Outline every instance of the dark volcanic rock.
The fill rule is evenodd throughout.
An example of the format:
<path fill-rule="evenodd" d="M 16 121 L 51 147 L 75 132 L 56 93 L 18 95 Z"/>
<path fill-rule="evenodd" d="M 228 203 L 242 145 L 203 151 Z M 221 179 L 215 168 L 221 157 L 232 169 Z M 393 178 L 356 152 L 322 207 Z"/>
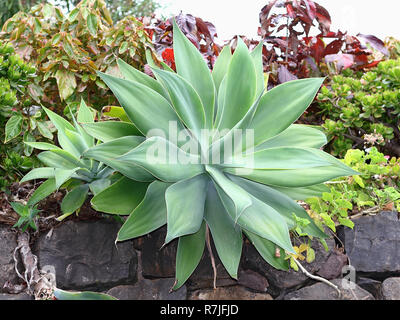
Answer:
<path fill-rule="evenodd" d="M 347 265 L 348 263 L 348 259 L 346 255 L 340 251 L 336 249 L 334 249 L 326 261 L 321 267 L 317 273 L 317 275 L 329 280 L 335 279 L 340 277 L 342 275 L 343 267 Z"/>
<path fill-rule="evenodd" d="M 113 296 L 120 300 L 186 300 L 187 293 L 186 286 L 182 286 L 179 290 L 170 292 L 170 290 L 174 285 L 174 279 L 163 279 L 153 280 L 143 279 L 138 282 L 134 285 L 123 285 L 112 288 L 106 293 Z"/>
<path fill-rule="evenodd" d="M 382 284 L 382 295 L 384 300 L 400 300 L 400 278 L 387 278 Z"/>
<path fill-rule="evenodd" d="M 342 232 L 343 241 L 345 245 L 346 253 L 350 259 L 351 265 L 355 268 L 357 272 L 372 273 L 400 273 L 400 221 L 397 212 L 383 212 L 375 216 L 365 216 L 354 220 L 355 225 L 353 230 L 345 227 Z"/>
<path fill-rule="evenodd" d="M 324 283 L 319 283 L 306 287 L 300 289 L 292 292 L 284 296 L 284 300 L 375 300 L 373 296 L 368 292 L 360 287 L 358 285 L 354 284 L 355 287 L 350 289 L 344 288 L 342 285 L 342 279 L 337 279 L 330 281 L 334 284 L 340 288 L 341 292 L 341 298 L 339 299 L 338 292 L 333 288 Z"/>
<path fill-rule="evenodd" d="M 175 240 L 163 247 L 165 241 L 166 231 L 166 227 L 164 227 L 155 231 L 144 237 L 141 241 L 142 245 L 140 246 L 142 254 L 142 274 L 144 277 L 155 278 L 164 278 L 162 277 L 170 278 L 175 277 L 175 264 L 177 245 L 177 240 Z"/>
<path fill-rule="evenodd" d="M 243 286 L 250 289 L 261 292 L 266 292 L 269 286 L 269 284 L 266 278 L 262 276 L 258 273 L 251 270 L 240 270 L 239 272 L 238 283 Z"/>
<path fill-rule="evenodd" d="M 72 290 L 84 289 L 99 290 L 106 289 L 119 284 L 132 284 L 136 280 L 137 260 L 137 256 L 132 244 L 132 242 L 127 242 L 115 244 L 116 235 L 121 225 L 113 220 L 98 220 L 100 221 L 80 222 L 67 221 L 54 230 L 51 238 L 47 240 L 46 235 L 42 235 L 38 240 L 35 247 L 35 252 L 38 256 L 40 268 L 48 270 L 55 269 L 57 286 L 63 289 L 74 289 Z"/>
<path fill-rule="evenodd" d="M 8 226 L 0 225 L 0 286 L 0 291 L 1 293 L 4 285 L 7 281 L 13 282 L 17 280 L 17 276 L 14 270 L 14 265 L 13 254 L 14 250 L 17 246 L 17 238 L 16 233 L 12 232 Z"/>
<path fill-rule="evenodd" d="M 178 241 L 176 240 L 163 247 L 166 234 L 166 227 L 164 227 L 144 237 L 135 243 L 140 243 L 141 252 L 142 264 L 142 275 L 146 278 L 170 278 L 175 277 L 176 255 Z M 187 282 L 188 287 L 192 290 L 200 288 L 213 288 L 213 271 L 210 258 L 206 247 L 203 256 L 199 264 Z M 217 272 L 217 286 L 223 286 L 236 284 L 237 282 L 228 275 L 217 254 L 214 246 L 213 250 Z"/>
<path fill-rule="evenodd" d="M 246 242 L 243 248 L 242 263 L 243 268 L 252 270 L 262 275 L 267 279 L 270 286 L 268 292 L 274 296 L 276 296 L 287 290 L 287 289 L 300 287 L 310 280 L 300 271 L 297 272 L 292 269 L 288 271 L 283 271 L 275 269 L 265 261 L 251 244 Z M 315 240 L 312 242 L 312 246 L 315 251 L 316 260 L 311 264 L 305 263 L 302 264 L 310 273 L 315 274 L 320 270 L 327 261 L 334 247 L 334 239 L 327 239 L 326 241 L 330 250 L 328 253 L 320 242 Z"/>
<path fill-rule="evenodd" d="M 205 289 L 195 291 L 190 294 L 189 300 L 274 300 L 269 294 L 265 293 L 256 293 L 249 290 L 241 286 L 235 285 L 237 286 L 221 287 L 214 289 Z"/>
<path fill-rule="evenodd" d="M 361 277 L 357 280 L 357 283 L 360 287 L 369 292 L 376 298 L 374 299 L 381 300 L 382 298 L 382 283 L 379 281 L 372 279 Z"/>

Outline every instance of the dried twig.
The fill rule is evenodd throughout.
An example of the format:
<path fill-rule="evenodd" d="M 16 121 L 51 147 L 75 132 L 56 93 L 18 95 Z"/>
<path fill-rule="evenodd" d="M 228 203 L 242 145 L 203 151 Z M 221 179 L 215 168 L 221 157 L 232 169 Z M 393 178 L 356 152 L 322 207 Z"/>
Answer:
<path fill-rule="evenodd" d="M 210 234 L 208 226 L 206 226 L 206 240 L 207 246 L 211 261 L 214 275 L 213 285 L 214 289 L 216 289 L 216 285 L 217 271 L 215 263 L 215 261 L 211 246 L 210 238 Z"/>
<path fill-rule="evenodd" d="M 340 300 L 341 296 L 341 292 L 339 288 L 337 286 L 326 279 L 318 276 L 313 275 L 306 270 L 300 263 L 298 260 L 293 257 L 293 259 L 299 267 L 304 274 L 310 278 L 324 283 L 330 286 L 335 289 L 338 293 L 338 297 Z"/>

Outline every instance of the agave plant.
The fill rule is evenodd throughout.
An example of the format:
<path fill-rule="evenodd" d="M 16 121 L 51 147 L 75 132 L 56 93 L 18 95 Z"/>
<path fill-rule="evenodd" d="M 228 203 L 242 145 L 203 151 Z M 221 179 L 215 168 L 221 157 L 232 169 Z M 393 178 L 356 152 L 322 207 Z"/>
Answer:
<path fill-rule="evenodd" d="M 63 215 L 57 219 L 60 221 L 80 209 L 87 198 L 89 193 L 96 194 L 111 185 L 118 176 L 112 176 L 115 170 L 95 160 L 89 159 L 84 159 L 82 156 L 85 151 L 95 146 L 96 140 L 85 131 L 77 122 L 94 123 L 94 116 L 92 112 L 82 100 L 76 120 L 72 114 L 73 125 L 63 118 L 48 109 L 44 109 L 49 118 L 57 129 L 57 136 L 59 144 L 61 148 L 53 144 L 41 142 L 24 142 L 29 146 L 43 151 L 38 156 L 39 160 L 46 166 L 44 167 L 32 169 L 28 174 L 24 176 L 21 182 L 37 179 L 47 179 L 32 195 L 27 204 L 30 208 L 58 189 L 62 186 L 68 189 L 69 191 L 61 203 L 61 208 Z"/>
<path fill-rule="evenodd" d="M 83 152 L 83 156 L 105 164 L 124 175 L 119 180 L 95 195 L 91 202 L 95 209 L 108 213 L 128 216 L 118 235 L 118 242 L 142 236 L 167 224 L 166 244 L 179 237 L 176 260 L 176 289 L 182 286 L 194 271 L 202 256 L 210 232 L 219 258 L 230 275 L 236 279 L 242 250 L 243 234 L 249 239 L 264 259 L 277 269 L 288 269 L 285 253 L 294 253 L 290 237 L 290 230 L 296 227 L 296 218 L 306 219 L 309 223 L 302 230 L 311 236 L 322 237 L 326 236 L 296 201 L 320 194 L 327 190 L 323 183 L 337 177 L 358 174 L 341 162 L 320 149 L 326 142 L 325 134 L 314 128 L 293 124 L 312 102 L 324 79 L 319 78 L 291 81 L 265 92 L 261 45 L 251 52 L 240 38 L 233 55 L 229 47 L 224 47 L 211 73 L 202 56 L 174 22 L 173 29 L 176 73 L 169 69 L 160 69 L 150 61 L 155 79 L 119 61 L 122 78 L 100 73 L 102 79 L 114 93 L 131 122 L 90 122 L 82 125 L 88 134 L 104 142 Z M 252 144 L 238 143 L 234 135 L 242 130 Z M 185 132 L 184 139 L 180 139 L 173 132 Z M 64 124 L 57 129 L 67 132 Z M 59 153 L 51 148 L 52 156 Z M 275 254 L 278 248 L 282 254 Z"/>

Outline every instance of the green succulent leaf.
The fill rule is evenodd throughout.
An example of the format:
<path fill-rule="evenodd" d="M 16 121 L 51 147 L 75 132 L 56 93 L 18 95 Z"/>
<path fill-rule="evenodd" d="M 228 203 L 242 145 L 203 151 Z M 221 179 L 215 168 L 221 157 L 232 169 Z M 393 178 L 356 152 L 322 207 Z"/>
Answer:
<path fill-rule="evenodd" d="M 25 144 L 36 149 L 41 150 L 47 151 L 52 150 L 59 149 L 59 150 L 61 149 L 57 146 L 56 145 L 44 142 L 30 142 L 24 141 Z"/>
<path fill-rule="evenodd" d="M 251 57 L 253 61 L 256 73 L 256 77 L 257 89 L 256 93 L 259 94 L 263 92 L 265 87 L 264 82 L 264 75 L 263 54 L 263 45 L 264 45 L 263 41 L 260 41 L 260 42 L 257 46 L 250 54 Z"/>
<path fill-rule="evenodd" d="M 80 157 L 80 152 L 68 138 L 66 135 L 66 130 L 75 131 L 75 128 L 66 120 L 52 111 L 44 107 L 43 108 L 44 110 L 51 121 L 57 129 L 58 133 L 57 132 L 58 141 L 62 149 L 76 157 Z"/>
<path fill-rule="evenodd" d="M 167 207 L 167 235 L 165 241 L 166 244 L 178 237 L 184 236 L 190 234 L 196 233 L 199 229 L 202 223 L 204 215 L 204 209 L 206 194 L 206 190 L 209 180 L 205 175 L 199 175 L 192 178 L 180 181 L 174 184 L 168 188 L 165 194 L 165 198 Z"/>
<path fill-rule="evenodd" d="M 237 223 L 244 229 L 254 233 L 261 237 L 262 237 L 275 243 L 284 249 L 292 253 L 295 253 L 291 243 L 288 227 L 284 219 L 275 209 L 259 200 L 253 196 L 251 196 L 252 204 L 246 209 L 243 212 L 237 220 Z M 219 196 L 225 208 L 233 220 L 235 218 L 235 210 L 234 203 L 220 187 L 216 185 Z"/>
<path fill-rule="evenodd" d="M 313 148 L 320 148 L 327 144 L 327 139 L 324 133 L 319 130 L 309 126 L 293 124 L 284 131 L 278 135 L 262 143 L 255 148 L 255 150 L 261 150 L 270 148 L 283 147 L 290 147 Z"/>
<path fill-rule="evenodd" d="M 243 212 L 247 208 L 252 205 L 252 200 L 249 194 L 244 190 L 235 184 L 225 176 L 225 174 L 219 170 L 211 166 L 206 166 L 206 170 L 211 176 L 215 185 L 220 187 L 224 192 L 231 200 L 234 206 L 234 214 L 233 218 L 236 223 Z"/>
<path fill-rule="evenodd" d="M 84 155 L 85 157 L 94 159 L 104 163 L 129 178 L 137 181 L 148 182 L 152 181 L 155 179 L 147 170 L 132 162 L 121 161 L 117 159 L 121 155 L 125 154 L 142 143 L 145 139 L 143 137 L 127 136 L 104 143 L 88 150 Z"/>
<path fill-rule="evenodd" d="M 151 77 L 144 73 L 139 71 L 120 59 L 118 59 L 117 62 L 120 70 L 125 79 L 140 83 L 141 84 L 146 86 L 155 91 L 161 95 L 168 100 L 169 99 L 169 95 L 160 83 Z"/>
<path fill-rule="evenodd" d="M 125 122 L 117 121 L 104 121 L 100 122 L 92 123 L 87 123 L 81 124 L 86 132 L 93 137 L 103 142 L 107 142 L 115 139 L 122 138 L 128 136 L 141 136 L 141 134 L 138 130 L 133 124 Z"/>
<path fill-rule="evenodd" d="M 172 290 L 176 290 L 180 288 L 192 274 L 198 265 L 202 257 L 204 251 L 205 243 L 205 235 L 206 227 L 204 221 L 200 228 L 196 233 L 186 236 L 180 237 L 178 244 L 176 259 L 176 282 Z"/>
<path fill-rule="evenodd" d="M 49 168 L 46 167 L 42 168 L 35 168 L 33 169 L 22 178 L 20 182 L 21 183 L 32 180 L 39 179 L 44 179 L 53 178 L 55 174 L 55 169 L 53 168 Z"/>
<path fill-rule="evenodd" d="M 244 231 L 247 237 L 257 250 L 263 258 L 266 261 L 272 266 L 277 269 L 287 271 L 289 267 L 287 260 L 284 259 L 285 255 L 285 251 L 279 248 L 272 242 L 253 233 L 248 231 Z M 277 257 L 275 254 L 277 247 L 281 256 Z"/>
<path fill-rule="evenodd" d="M 237 279 L 238 273 L 238 269 L 240 261 L 242 249 L 242 231 L 239 225 L 235 224 L 233 220 L 226 211 L 214 187 L 211 184 L 208 189 L 206 201 L 204 218 L 211 232 L 213 241 L 215 245 L 218 255 L 225 268 L 232 278 Z"/>
<path fill-rule="evenodd" d="M 86 291 L 87 292 L 76 292 L 66 291 L 56 288 L 53 293 L 57 300 L 119 300 L 109 295 L 102 293 Z"/>
<path fill-rule="evenodd" d="M 135 164 L 142 167 L 159 179 L 166 182 L 174 182 L 193 177 L 204 172 L 204 166 L 200 164 L 200 160 L 198 156 L 193 155 L 186 153 L 181 149 L 167 140 L 160 137 L 153 137 L 148 139 L 131 151 L 116 159 L 117 160 L 123 163 L 130 164 Z M 181 164 L 179 159 L 183 159 L 189 163 L 187 164 Z"/>
<path fill-rule="evenodd" d="M 27 203 L 29 206 L 33 206 L 57 190 L 56 183 L 54 178 L 50 178 L 41 184 L 35 191 L 30 198 Z"/>
<path fill-rule="evenodd" d="M 89 189 L 89 187 L 87 184 L 83 184 L 76 187 L 69 192 L 67 194 L 63 199 L 61 203 L 61 209 L 65 216 L 73 213 L 81 207 L 85 201 L 87 197 Z"/>
<path fill-rule="evenodd" d="M 238 44 L 230 63 L 226 77 L 226 84 L 225 93 L 221 104 L 218 104 L 218 108 L 222 108 L 221 112 L 216 114 L 220 116 L 216 120 L 217 127 L 220 129 L 231 129 L 243 118 L 253 104 L 256 97 L 256 93 L 257 87 L 255 66 L 245 43 L 238 36 Z"/>
<path fill-rule="evenodd" d="M 178 132 L 182 130 L 183 126 L 172 107 L 166 99 L 157 92 L 142 84 L 128 80 L 120 79 L 100 72 L 99 75 L 102 79 L 109 87 L 113 92 L 124 109 L 130 119 L 143 135 L 147 135 L 150 131 L 154 134 L 158 133 L 165 137 L 169 137 L 170 122 L 176 123 Z"/>
<path fill-rule="evenodd" d="M 296 226 L 296 221 L 293 220 L 293 213 L 300 218 L 305 219 L 310 222 L 303 230 L 312 236 L 323 238 L 327 237 L 317 226 L 304 209 L 294 201 L 287 196 L 274 189 L 273 188 L 238 177 L 232 176 L 228 176 L 232 181 L 247 191 L 259 200 L 265 203 L 277 211 L 285 220 L 289 229 L 291 229 Z"/>
<path fill-rule="evenodd" d="M 91 199 L 92 206 L 96 211 L 120 215 L 129 215 L 140 204 L 144 197 L 149 184 L 136 181 L 123 177 Z"/>
<path fill-rule="evenodd" d="M 284 187 L 280 187 L 274 186 L 273 188 L 278 191 L 290 197 L 291 199 L 296 200 L 301 200 L 303 201 L 309 198 L 316 197 L 322 197 L 323 192 L 330 192 L 329 188 L 323 184 L 316 184 L 318 185 L 313 185 L 308 187 L 290 188 Z"/>
<path fill-rule="evenodd" d="M 165 197 L 165 193 L 167 189 L 171 184 L 165 183 L 158 181 L 154 181 L 150 185 L 142 202 L 135 208 L 119 231 L 117 239 L 119 241 L 123 241 L 142 236 L 147 234 L 161 227 L 167 223 L 167 211 Z"/>
<path fill-rule="evenodd" d="M 212 73 L 213 79 L 215 86 L 216 91 L 219 92 L 219 89 L 222 82 L 227 73 L 232 57 L 231 49 L 230 46 L 225 46 L 220 53 L 214 65 Z"/>
<path fill-rule="evenodd" d="M 256 151 L 256 152 L 238 156 L 234 156 L 229 162 L 222 165 L 225 167 L 231 167 L 269 170 L 270 169 L 280 169 L 284 170 L 289 169 L 296 169 L 320 167 L 330 165 L 330 162 L 326 160 L 321 156 L 314 152 L 316 150 L 309 148 L 285 147 L 277 147 Z"/>
<path fill-rule="evenodd" d="M 199 51 L 183 33 L 179 28 L 174 19 L 173 24 L 173 31 L 174 37 L 173 46 L 177 73 L 189 82 L 194 88 L 200 97 L 205 111 L 206 124 L 207 124 L 206 128 L 212 128 L 214 113 L 215 89 L 211 73 L 203 57 Z"/>
<path fill-rule="evenodd" d="M 251 123 L 247 129 L 253 129 L 255 133 L 255 146 L 260 144 L 284 131 L 291 125 L 301 116 L 311 103 L 323 83 L 324 78 L 311 78 L 287 82 L 276 87 L 264 94 L 260 101 L 259 105 Z"/>
<path fill-rule="evenodd" d="M 81 168 L 67 169 L 61 169 L 57 168 L 55 169 L 54 170 L 54 175 L 56 183 L 56 188 L 59 189 L 66 181 L 70 179 L 75 172 Z"/>
<path fill-rule="evenodd" d="M 155 69 L 153 71 L 157 78 L 161 80 L 169 95 L 173 106 L 177 114 L 184 124 L 195 133 L 199 139 L 202 129 L 206 127 L 206 117 L 203 105 L 199 96 L 191 84 L 182 77 L 174 73 Z"/>
<path fill-rule="evenodd" d="M 93 123 L 94 121 L 94 114 L 86 104 L 84 100 L 82 98 L 80 105 L 77 116 L 77 121 L 80 123 Z"/>

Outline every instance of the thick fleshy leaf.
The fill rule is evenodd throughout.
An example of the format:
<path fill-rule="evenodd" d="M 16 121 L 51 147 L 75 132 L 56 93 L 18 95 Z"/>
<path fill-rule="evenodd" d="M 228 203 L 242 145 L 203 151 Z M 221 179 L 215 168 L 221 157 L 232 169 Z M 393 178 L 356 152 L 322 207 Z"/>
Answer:
<path fill-rule="evenodd" d="M 33 206 L 51 194 L 57 189 L 56 187 L 56 183 L 54 178 L 50 178 L 41 184 L 35 191 L 30 198 L 27 203 L 29 206 Z"/>
<path fill-rule="evenodd" d="M 83 127 L 88 134 L 97 139 L 103 142 L 107 142 L 116 139 L 128 136 L 141 136 L 141 134 L 137 128 L 133 124 L 125 122 L 119 121 L 101 121 L 103 122 L 90 123 L 86 123 L 82 124 Z"/>
<path fill-rule="evenodd" d="M 30 142 L 24 141 L 25 144 L 29 146 L 39 150 L 43 150 L 47 151 L 49 150 L 60 149 L 59 147 L 53 144 L 42 142 Z"/>
<path fill-rule="evenodd" d="M 72 175 L 80 168 L 68 169 L 61 169 L 58 168 L 54 169 L 54 176 L 56 183 L 56 188 L 59 189 L 66 181 L 72 177 Z"/>
<path fill-rule="evenodd" d="M 86 104 L 82 98 L 80 105 L 77 116 L 77 121 L 80 123 L 93 123 L 94 121 L 94 117 L 93 113 L 90 109 Z"/>
<path fill-rule="evenodd" d="M 238 268 L 240 261 L 242 249 L 242 232 L 240 227 L 236 224 L 226 211 L 213 185 L 211 183 L 208 189 L 205 207 L 205 213 L 204 218 L 208 225 L 211 232 L 213 241 L 215 245 L 218 255 L 225 268 L 232 278 L 237 279 L 238 273 Z"/>
<path fill-rule="evenodd" d="M 312 236 L 321 237 L 326 237 L 326 235 L 321 231 L 303 208 L 287 196 L 270 187 L 241 178 L 233 176 L 228 176 L 232 181 L 244 189 L 259 200 L 265 203 L 280 213 L 287 223 L 289 230 L 296 226 L 296 222 L 294 219 L 293 214 L 300 218 L 308 220 L 309 224 L 303 230 Z"/>
<path fill-rule="evenodd" d="M 147 234 L 159 228 L 167 223 L 167 211 L 165 197 L 165 193 L 170 184 L 158 181 L 154 181 L 150 185 L 142 202 L 135 208 L 119 231 L 117 241 L 123 241 L 142 236 Z"/>
<path fill-rule="evenodd" d="M 306 187 L 322 183 L 338 177 L 353 175 L 359 174 L 349 168 L 344 168 L 333 165 L 329 166 L 324 166 L 311 168 L 307 168 L 287 170 L 261 170 L 253 169 L 250 174 L 247 168 L 245 172 L 244 172 L 239 168 L 226 169 L 225 172 L 240 176 L 260 183 L 273 186 L 293 188 Z"/>
<path fill-rule="evenodd" d="M 205 111 L 200 98 L 198 94 L 189 82 L 182 77 L 174 73 L 157 69 L 153 69 L 153 72 L 156 76 L 163 84 L 169 95 L 173 106 L 176 112 L 184 124 L 195 133 L 199 139 L 201 133 L 200 131 L 206 127 L 206 118 Z"/>
<path fill-rule="evenodd" d="M 223 108 L 219 118 L 217 118 L 217 123 L 220 130 L 233 128 L 245 115 L 256 99 L 256 92 L 257 88 L 255 67 L 247 47 L 241 38 L 238 38 L 238 44 L 230 63 L 226 77 L 226 83 L 225 96 L 222 103 L 224 103 L 217 108 Z"/>
<path fill-rule="evenodd" d="M 168 100 L 169 98 L 168 94 L 166 91 L 159 82 L 154 79 L 153 78 L 131 66 L 124 61 L 118 58 L 117 62 L 120 70 L 125 79 L 140 83 L 148 87 L 157 92 L 161 95 Z"/>
<path fill-rule="evenodd" d="M 135 181 L 125 177 L 122 178 L 92 198 L 91 202 L 92 206 L 96 211 L 120 215 L 129 215 L 140 203 L 144 197 L 149 184 Z"/>
<path fill-rule="evenodd" d="M 184 236 L 179 239 L 176 258 L 176 282 L 172 290 L 176 290 L 180 288 L 192 274 L 198 265 L 202 257 L 204 251 L 205 243 L 205 223 L 203 222 L 199 230 L 195 233 L 190 235 Z"/>
<path fill-rule="evenodd" d="M 298 119 L 310 105 L 322 84 L 325 78 L 309 78 L 287 82 L 276 87 L 264 94 L 255 113 L 252 121 L 248 128 L 254 130 L 255 142 L 255 146 L 260 144 L 284 131 Z"/>
<path fill-rule="evenodd" d="M 42 152 L 37 156 L 41 162 L 45 164 L 46 166 L 51 167 L 63 169 L 73 169 L 77 167 L 85 167 L 85 165 L 72 155 L 67 152 L 63 150 L 58 150 L 54 149 L 56 150 L 46 151 Z"/>
<path fill-rule="evenodd" d="M 168 188 L 165 194 L 165 198 L 167 207 L 167 235 L 165 241 L 166 244 L 178 237 L 196 233 L 199 229 L 203 221 L 205 201 L 209 179 L 204 175 L 199 175 L 189 179 L 180 181 L 179 181 Z"/>
<path fill-rule="evenodd" d="M 277 269 L 286 271 L 289 267 L 287 260 L 285 260 L 285 252 L 279 248 L 272 242 L 253 233 L 248 231 L 243 231 L 247 237 L 257 250 L 263 258 L 266 261 L 272 266 Z M 280 251 L 280 256 L 278 257 L 275 255 L 277 247 Z"/>
<path fill-rule="evenodd" d="M 79 151 L 68 138 L 65 133 L 66 128 L 67 129 L 71 131 L 75 131 L 75 128 L 66 120 L 52 111 L 44 107 L 42 107 L 53 124 L 57 129 L 57 133 L 58 141 L 61 147 L 66 151 L 77 157 L 81 156 Z"/>
<path fill-rule="evenodd" d="M 321 131 L 310 126 L 301 125 L 293 124 L 283 132 L 259 145 L 255 149 L 256 151 L 270 148 L 281 147 L 303 147 L 316 148 L 318 149 L 326 145 L 327 141 L 325 134 Z"/>
<path fill-rule="evenodd" d="M 83 136 L 75 131 L 72 131 L 66 128 L 65 133 L 66 136 L 69 140 L 79 152 L 80 155 L 82 155 L 89 147 L 88 143 L 86 141 Z M 93 143 L 88 142 L 91 144 Z"/>
<path fill-rule="evenodd" d="M 86 199 L 88 194 L 89 188 L 87 184 L 83 184 L 76 187 L 66 194 L 61 203 L 61 209 L 65 216 L 67 214 L 72 214 L 82 206 Z"/>
<path fill-rule="evenodd" d="M 322 197 L 323 192 L 330 192 L 330 190 L 326 185 L 322 184 L 316 184 L 318 185 L 313 185 L 308 187 L 296 188 L 276 187 L 275 185 L 273 188 L 286 195 L 290 197 L 291 199 L 296 200 L 301 200 L 303 201 L 309 198 L 314 197 Z"/>
<path fill-rule="evenodd" d="M 54 295 L 57 300 L 118 300 L 116 298 L 106 294 L 102 293 L 86 291 L 87 292 L 76 292 L 66 291 L 56 288 L 54 291 Z"/>
<path fill-rule="evenodd" d="M 236 223 L 243 212 L 247 208 L 252 205 L 252 200 L 249 194 L 244 190 L 235 184 L 225 176 L 225 174 L 219 170 L 211 166 L 206 166 L 206 170 L 211 176 L 215 185 L 218 185 L 231 200 L 234 205 L 234 214 L 233 218 Z"/>
<path fill-rule="evenodd" d="M 148 135 L 151 129 L 152 135 L 159 134 L 165 137 L 169 137 L 170 121 L 176 124 L 178 132 L 182 130 L 183 126 L 172 107 L 166 99 L 157 92 L 142 84 L 128 80 L 118 78 L 99 72 L 98 74 L 113 92 L 124 109 L 130 119 L 143 135 Z"/>
<path fill-rule="evenodd" d="M 116 170 L 127 177 L 137 181 L 148 182 L 153 181 L 155 178 L 145 169 L 132 162 L 124 162 L 117 160 L 118 157 L 128 152 L 136 147 L 144 141 L 144 137 L 127 136 L 122 138 L 117 139 L 95 146 L 97 147 L 92 148 L 85 152 L 84 156 L 99 161 Z"/>
<path fill-rule="evenodd" d="M 160 137 L 153 137 L 148 139 L 131 151 L 116 159 L 124 164 L 135 164 L 142 167 L 159 179 L 166 182 L 174 182 L 193 177 L 204 172 L 204 166 L 200 164 L 200 160 L 198 156 L 186 153 L 175 145 Z"/>
<path fill-rule="evenodd" d="M 55 173 L 54 172 L 54 168 L 49 168 L 45 167 L 43 168 L 34 168 L 23 177 L 20 182 L 21 183 L 32 180 L 39 179 L 44 179 L 53 178 Z"/>
<path fill-rule="evenodd" d="M 284 249 L 292 253 L 295 253 L 291 243 L 288 227 L 283 217 L 274 209 L 251 195 L 252 205 L 245 209 L 237 221 L 237 222 L 243 229 L 247 230 L 275 243 Z M 216 186 L 219 196 L 225 208 L 233 220 L 235 217 L 235 209 L 234 204 L 225 192 L 217 185 Z"/>
<path fill-rule="evenodd" d="M 286 147 L 276 147 L 257 151 L 253 153 L 245 154 L 241 156 L 235 156 L 227 163 L 221 165 L 225 167 L 231 167 L 257 169 L 293 169 L 310 168 L 330 165 L 330 162 L 318 155 L 324 151 L 319 151 L 319 153 L 315 153 L 314 149 L 308 148 Z"/>
<path fill-rule="evenodd" d="M 250 54 L 251 57 L 253 61 L 256 73 L 256 77 L 257 89 L 256 94 L 260 94 L 264 89 L 264 76 L 263 55 L 263 41 L 260 41 L 260 42 L 257 46 Z"/>
<path fill-rule="evenodd" d="M 212 73 L 216 91 L 218 92 L 222 81 L 227 73 L 232 57 L 231 49 L 229 45 L 223 48 L 218 57 L 214 65 Z"/>
<path fill-rule="evenodd" d="M 200 97 L 205 111 L 206 123 L 207 124 L 206 128 L 211 128 L 214 114 L 215 89 L 211 73 L 203 57 L 199 51 L 182 32 L 177 25 L 175 19 L 173 22 L 173 33 L 174 37 L 173 46 L 177 73 L 189 82 L 194 88 Z"/>

